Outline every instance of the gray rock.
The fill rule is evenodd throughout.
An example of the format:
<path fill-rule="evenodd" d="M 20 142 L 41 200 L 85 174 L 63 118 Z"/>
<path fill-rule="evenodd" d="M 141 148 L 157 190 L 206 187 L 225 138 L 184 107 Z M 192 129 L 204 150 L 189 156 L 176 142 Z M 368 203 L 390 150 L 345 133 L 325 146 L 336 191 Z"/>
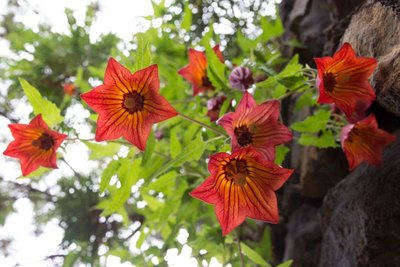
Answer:
<path fill-rule="evenodd" d="M 398 138 L 395 143 L 386 148 L 384 154 L 384 163 L 378 167 L 371 166 L 364 164 L 358 168 L 336 186 L 326 197 L 322 208 L 321 217 L 323 237 L 319 267 L 337 267 L 372 266 L 376 267 L 393 266 L 400 266 L 400 185 L 399 181 L 400 175 L 400 129 L 396 134 Z"/>

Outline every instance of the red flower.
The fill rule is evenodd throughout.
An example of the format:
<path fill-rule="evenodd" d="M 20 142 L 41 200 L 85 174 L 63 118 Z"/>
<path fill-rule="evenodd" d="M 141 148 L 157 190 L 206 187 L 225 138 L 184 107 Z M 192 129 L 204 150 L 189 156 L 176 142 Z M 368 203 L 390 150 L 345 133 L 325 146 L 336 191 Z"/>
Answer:
<path fill-rule="evenodd" d="M 64 93 L 67 95 L 71 96 L 75 93 L 76 89 L 75 85 L 71 83 L 68 83 L 63 85 Z"/>
<path fill-rule="evenodd" d="M 227 113 L 216 122 L 221 125 L 231 137 L 233 150 L 235 150 L 241 147 L 246 147 L 250 146 L 255 148 L 261 152 L 269 161 L 274 161 L 275 157 L 275 145 L 286 143 L 292 139 L 292 134 L 287 127 L 279 122 L 280 105 L 279 101 L 274 100 L 265 102 L 258 106 L 250 93 L 245 92 L 235 112 Z"/>
<path fill-rule="evenodd" d="M 36 170 L 41 166 L 49 168 L 57 168 L 56 159 L 56 151 L 67 136 L 65 135 L 49 129 L 47 125 L 43 120 L 41 114 L 40 114 L 33 118 L 29 124 L 12 124 L 8 125 L 15 140 L 11 142 L 3 153 L 4 155 L 20 159 L 22 175 L 25 176 Z"/>
<path fill-rule="evenodd" d="M 370 104 L 376 97 L 375 93 L 368 81 L 368 79 L 374 71 L 377 65 L 377 61 L 373 58 L 356 57 L 355 53 L 349 43 L 345 43 L 332 57 L 314 58 L 318 69 L 317 86 L 319 90 L 319 94 L 318 103 L 333 103 L 350 118 L 354 112 L 360 113 L 360 110 L 355 110 L 361 107 L 368 108 Z"/>
<path fill-rule="evenodd" d="M 210 81 L 207 76 L 207 60 L 205 52 L 200 51 L 190 48 L 188 54 L 189 60 L 189 64 L 178 71 L 178 73 L 190 83 L 192 84 L 193 90 L 193 94 L 196 95 L 200 93 L 204 93 L 206 90 L 210 90 L 214 89 Z M 217 55 L 221 62 L 225 62 L 223 56 L 219 48 L 219 44 L 213 48 L 216 55 Z"/>
<path fill-rule="evenodd" d="M 394 135 L 390 134 L 383 130 L 379 129 L 374 115 L 372 114 L 366 118 L 356 123 L 345 126 L 342 130 L 340 136 L 342 147 L 349 163 L 349 169 L 352 170 L 360 164 L 361 162 L 366 161 L 371 164 L 376 166 L 381 164 L 383 148 L 397 138 Z"/>
<path fill-rule="evenodd" d="M 137 71 L 133 74 L 127 69 L 112 58 L 110 58 L 105 73 L 104 84 L 97 87 L 88 92 L 81 95 L 82 99 L 99 115 L 95 137 L 96 141 L 112 140 L 123 137 L 140 149 L 144 150 L 149 135 L 151 130 L 152 124 L 163 121 L 177 115 L 175 109 L 169 104 L 165 98 L 158 93 L 159 87 L 158 69 L 156 65 L 152 65 L 144 69 Z"/>
<path fill-rule="evenodd" d="M 216 205 L 215 212 L 222 229 L 223 235 L 227 234 L 244 221 L 246 217 L 258 220 L 266 221 L 272 223 L 278 223 L 279 217 L 276 196 L 274 192 L 280 188 L 293 172 L 291 169 L 286 169 L 266 160 L 259 152 L 251 148 L 238 149 L 233 154 L 223 153 L 218 153 L 211 156 L 208 165 L 210 176 L 198 187 L 191 192 L 190 195 L 207 203 Z"/>

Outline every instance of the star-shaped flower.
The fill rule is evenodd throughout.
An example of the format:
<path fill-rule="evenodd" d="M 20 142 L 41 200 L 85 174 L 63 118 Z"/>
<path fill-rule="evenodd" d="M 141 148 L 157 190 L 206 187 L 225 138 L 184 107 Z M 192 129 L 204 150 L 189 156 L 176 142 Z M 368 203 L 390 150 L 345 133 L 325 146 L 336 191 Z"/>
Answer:
<path fill-rule="evenodd" d="M 232 139 L 232 144 L 233 150 L 243 147 L 254 147 L 259 151 L 270 161 L 274 161 L 275 157 L 275 146 L 281 144 L 288 142 L 292 139 L 292 134 L 288 128 L 279 122 L 280 105 L 279 101 L 274 100 L 265 102 L 260 105 L 257 105 L 251 93 L 245 92 L 235 111 L 226 114 L 216 122 L 221 125 Z"/>
<path fill-rule="evenodd" d="M 342 130 L 340 136 L 341 144 L 349 164 L 349 169 L 352 170 L 364 161 L 376 166 L 381 164 L 383 150 L 385 146 L 393 142 L 397 137 L 383 130 L 379 129 L 374 115 L 372 114 L 366 118 L 356 123 L 345 126 Z"/>
<path fill-rule="evenodd" d="M 56 151 L 67 136 L 68 135 L 61 134 L 55 131 L 51 130 L 43 120 L 41 114 L 40 114 L 33 118 L 29 124 L 12 124 L 8 125 L 15 140 L 11 142 L 3 153 L 4 155 L 20 159 L 22 175 L 25 176 L 36 170 L 41 166 L 49 168 L 57 168 L 56 159 Z"/>
<path fill-rule="evenodd" d="M 218 153 L 211 156 L 209 160 L 208 167 L 210 175 L 204 182 L 190 193 L 190 195 L 207 203 L 215 205 L 215 213 L 222 228 L 223 235 L 227 234 L 244 221 L 246 217 L 271 223 L 278 223 L 279 218 L 276 195 L 274 191 L 278 190 L 294 171 L 290 169 L 286 169 L 266 160 L 258 151 L 252 148 L 244 148 L 237 150 L 231 154 L 225 153 Z"/>
<path fill-rule="evenodd" d="M 133 74 L 127 69 L 112 58 L 110 58 L 105 73 L 104 83 L 88 92 L 81 95 L 82 99 L 99 114 L 95 137 L 96 141 L 100 141 L 117 139 L 123 137 L 141 150 L 145 150 L 146 142 L 151 130 L 152 124 L 166 120 L 177 115 L 177 113 L 164 97 L 159 94 L 159 81 L 157 65 L 152 65 L 144 69 L 137 71 Z"/>
<path fill-rule="evenodd" d="M 214 89 L 210 81 L 207 76 L 207 60 L 205 52 L 200 51 L 190 48 L 188 54 L 189 60 L 189 64 L 178 71 L 178 73 L 190 83 L 192 84 L 193 94 L 196 95 L 200 93 L 204 93 L 205 91 Z M 214 53 L 217 55 L 221 62 L 225 61 L 218 45 L 213 48 Z"/>
<path fill-rule="evenodd" d="M 354 51 L 349 43 L 344 43 L 342 47 L 332 57 L 314 58 L 318 69 L 317 86 L 319 90 L 319 94 L 318 103 L 333 103 L 349 118 L 356 112 L 361 112 L 355 109 L 362 107 L 366 109 L 376 97 L 375 93 L 368 80 L 371 75 L 374 71 L 377 65 L 377 61 L 373 58 L 357 57 Z"/>

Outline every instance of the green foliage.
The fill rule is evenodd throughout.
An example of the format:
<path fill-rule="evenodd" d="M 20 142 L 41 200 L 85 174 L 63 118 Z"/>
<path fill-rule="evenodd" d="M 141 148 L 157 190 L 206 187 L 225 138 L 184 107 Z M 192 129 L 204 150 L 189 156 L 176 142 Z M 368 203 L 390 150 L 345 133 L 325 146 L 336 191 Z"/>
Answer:
<path fill-rule="evenodd" d="M 265 267 L 273 267 L 265 261 L 258 253 L 245 244 L 243 243 L 241 243 L 241 247 L 243 252 L 250 260 L 259 265 Z"/>
<path fill-rule="evenodd" d="M 87 141 L 83 141 L 83 142 L 90 150 L 90 155 L 89 159 L 100 159 L 106 157 L 111 157 L 115 155 L 120 150 L 121 146 L 121 145 L 116 143 L 98 144 L 91 142 Z"/>
<path fill-rule="evenodd" d="M 31 85 L 25 80 L 21 78 L 20 83 L 28 100 L 32 106 L 35 115 L 42 114 L 43 119 L 48 125 L 50 127 L 57 125 L 62 122 L 64 118 L 60 115 L 60 111 L 55 104 L 46 99 L 42 97 L 38 90 Z"/>
<path fill-rule="evenodd" d="M 292 129 L 297 131 L 302 132 L 316 133 L 325 129 L 328 122 L 330 118 L 331 112 L 328 110 L 319 110 L 312 116 L 307 117 L 304 121 L 300 122 L 293 123 L 291 126 Z"/>
<path fill-rule="evenodd" d="M 314 94 L 307 91 L 310 87 L 304 74 L 308 69 L 299 63 L 298 56 L 285 60 L 279 52 L 277 38 L 284 32 L 280 18 L 261 17 L 255 7 L 251 6 L 259 35 L 250 34 L 245 26 L 247 20 L 231 18 L 235 29 L 233 35 L 216 36 L 212 25 L 219 22 L 219 16 L 211 16 L 208 22 L 202 21 L 200 15 L 210 3 L 206 1 L 177 3 L 183 12 L 173 13 L 162 2 L 153 4 L 155 14 L 147 19 L 161 18 L 163 22 L 161 27 L 136 34 L 133 40 L 122 42 L 113 34 L 101 35 L 96 42 L 90 42 L 90 29 L 96 15 L 96 9 L 93 5 L 88 8 L 83 27 L 79 25 L 71 10 L 66 10 L 69 27 L 68 34 L 56 34 L 43 26 L 37 33 L 16 22 L 6 37 L 11 43 L 11 49 L 18 54 L 29 53 L 33 60 L 9 60 L 4 64 L 10 67 L 0 77 L 13 82 L 8 94 L 11 99 L 22 96 L 12 90 L 18 77 L 24 91 L 36 114 L 41 113 L 50 126 L 60 125 L 64 132 L 79 136 L 78 130 L 68 121 L 61 116 L 69 108 L 83 103 L 77 95 L 71 98 L 63 97 L 62 84 L 72 82 L 78 89 L 78 93 L 86 92 L 103 81 L 107 58 L 114 56 L 132 71 L 142 69 L 154 63 L 158 64 L 161 88 L 160 93 L 180 112 L 198 121 L 201 126 L 176 117 L 154 125 L 144 152 L 136 150 L 128 143 L 118 140 L 100 144 L 90 141 L 83 141 L 90 152 L 89 159 L 99 165 L 87 178 L 75 173 L 73 177 L 64 177 L 56 183 L 64 194 L 56 197 L 54 213 L 65 233 L 62 246 L 68 251 L 72 250 L 64 259 L 64 266 L 70 266 L 89 263 L 95 266 L 99 264 L 97 252 L 100 245 L 106 247 L 108 252 L 100 257 L 117 256 L 123 262 L 129 262 L 141 266 L 149 265 L 152 257 L 158 256 L 161 266 L 166 265 L 163 258 L 169 248 L 183 248 L 177 237 L 182 228 L 190 234 L 187 243 L 193 250 L 192 255 L 199 260 L 210 261 L 214 256 L 223 264 L 238 265 L 237 246 L 231 236 L 223 237 L 212 206 L 203 203 L 189 196 L 189 192 L 208 177 L 207 158 L 213 153 L 231 150 L 230 139 L 207 130 L 204 125 L 224 131 L 207 117 L 207 101 L 223 93 L 227 98 L 219 112 L 220 116 L 234 110 L 243 93 L 230 88 L 228 78 L 233 65 L 247 66 L 253 70 L 254 76 L 266 76 L 265 80 L 257 83 L 254 94 L 258 103 L 271 98 L 281 99 L 291 95 L 300 95 L 295 105 L 295 111 L 315 104 Z M 336 146 L 334 132 L 328 129 L 330 112 L 322 109 L 303 121 L 292 124 L 292 129 L 301 133 L 298 144 L 322 147 Z M 187 48 L 201 46 L 207 57 L 207 76 L 215 89 L 198 96 L 193 96 L 191 86 L 176 71 L 187 64 Z M 257 241 L 243 235 L 242 250 L 248 259 L 259 266 L 271 266 L 268 262 L 273 258 L 271 241 L 267 227 Z M 281 145 L 276 148 L 276 164 L 283 164 L 285 157 L 290 150 L 288 146 Z M 222 44 L 226 62 L 222 63 L 211 47 L 215 44 Z M 243 225 L 244 230 L 262 231 L 253 224 L 248 222 Z M 86 122 L 94 127 L 98 115 L 91 113 Z M 137 250 L 131 252 L 127 246 L 137 239 Z M 31 176 L 41 176 L 45 174 L 40 169 Z M 117 44 L 125 49 L 130 51 L 117 51 Z M 125 239 L 120 238 L 128 232 L 132 234 Z M 228 9 L 214 1 L 221 10 Z M 38 86 L 39 90 L 30 85 L 27 80 Z M 195 7 L 202 12 L 191 12 Z"/>
<path fill-rule="evenodd" d="M 151 63 L 151 55 L 150 44 L 146 37 L 146 35 L 142 33 L 138 33 L 136 36 L 137 42 L 137 48 L 135 68 L 137 70 L 139 70 L 149 66 Z"/>

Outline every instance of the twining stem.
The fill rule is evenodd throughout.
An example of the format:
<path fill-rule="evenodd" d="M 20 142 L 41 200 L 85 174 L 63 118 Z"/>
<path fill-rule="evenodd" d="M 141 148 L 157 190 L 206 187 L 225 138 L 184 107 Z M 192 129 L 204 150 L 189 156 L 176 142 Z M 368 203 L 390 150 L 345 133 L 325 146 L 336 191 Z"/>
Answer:
<path fill-rule="evenodd" d="M 190 122 L 195 123 L 215 133 L 223 136 L 228 137 L 228 135 L 224 132 L 214 128 L 202 122 L 187 116 L 181 113 L 178 113 L 179 116 L 186 120 Z"/>

